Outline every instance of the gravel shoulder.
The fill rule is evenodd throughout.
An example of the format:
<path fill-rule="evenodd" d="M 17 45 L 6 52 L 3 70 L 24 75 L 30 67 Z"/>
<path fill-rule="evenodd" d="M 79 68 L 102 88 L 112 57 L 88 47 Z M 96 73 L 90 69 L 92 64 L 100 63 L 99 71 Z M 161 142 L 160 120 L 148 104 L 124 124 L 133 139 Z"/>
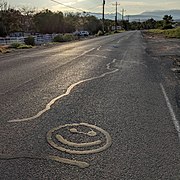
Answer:
<path fill-rule="evenodd" d="M 145 32 L 144 31 L 143 35 L 148 45 L 148 47 L 147 52 L 153 56 L 153 57 L 157 57 L 163 59 L 163 60 L 167 60 L 172 62 L 172 68 L 180 68 L 180 39 L 165 38 L 161 35 L 156 35 L 151 33 Z"/>
<path fill-rule="evenodd" d="M 180 39 L 172 38 L 166 38 L 161 35 L 153 34 L 146 31 L 142 33 L 147 44 L 147 47 L 146 51 L 149 55 L 153 57 L 154 60 L 158 62 L 160 66 L 159 70 L 164 80 L 164 82 L 169 90 L 169 92 L 173 91 L 174 92 L 174 96 L 172 96 L 172 102 L 174 99 L 174 104 L 177 108 L 179 115 L 180 101 Z"/>

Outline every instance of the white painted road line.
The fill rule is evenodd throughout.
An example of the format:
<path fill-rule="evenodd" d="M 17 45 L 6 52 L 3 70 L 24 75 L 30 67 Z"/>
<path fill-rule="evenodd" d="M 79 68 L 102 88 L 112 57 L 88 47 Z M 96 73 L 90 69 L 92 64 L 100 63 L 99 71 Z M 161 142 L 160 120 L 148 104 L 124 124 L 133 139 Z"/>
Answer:
<path fill-rule="evenodd" d="M 171 116 L 176 130 L 177 130 L 179 139 L 180 141 L 180 125 L 176 117 L 176 115 L 171 104 L 166 92 L 166 91 L 163 85 L 162 84 L 161 82 L 160 84 L 161 88 L 165 99 L 166 101 L 167 106 L 169 110 Z"/>

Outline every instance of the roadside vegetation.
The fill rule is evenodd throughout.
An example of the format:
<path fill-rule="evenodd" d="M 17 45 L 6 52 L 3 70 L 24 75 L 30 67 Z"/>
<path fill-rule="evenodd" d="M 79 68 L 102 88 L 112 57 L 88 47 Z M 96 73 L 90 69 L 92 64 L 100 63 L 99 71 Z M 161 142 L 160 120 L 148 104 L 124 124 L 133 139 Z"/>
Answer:
<path fill-rule="evenodd" d="M 12 43 L 9 47 L 9 48 L 20 49 L 27 49 L 32 48 L 35 44 L 35 42 L 34 37 L 30 36 L 26 38 L 25 37 L 24 43 L 25 41 L 25 44 L 21 43 Z"/>
<path fill-rule="evenodd" d="M 168 38 L 180 38 L 180 27 L 178 28 L 170 29 L 166 30 L 158 29 L 153 29 L 149 30 L 149 33 L 157 34 L 158 35 L 162 35 Z"/>
<path fill-rule="evenodd" d="M 163 18 L 163 20 L 155 23 L 154 28 L 149 29 L 146 33 L 148 33 L 154 35 L 160 35 L 167 38 L 180 38 L 180 24 L 173 21 L 173 17 L 170 15 L 165 15 Z"/>
<path fill-rule="evenodd" d="M 0 0 L 0 37 L 14 36 L 12 34 L 16 32 L 20 32 L 22 34 L 27 33 L 32 35 L 25 39 L 25 44 L 15 43 L 11 44 L 11 46 L 0 47 L 0 52 L 4 53 L 9 52 L 8 47 L 17 49 L 21 49 L 32 48 L 35 44 L 35 40 L 33 35 L 38 34 L 58 34 L 54 37 L 53 42 L 67 42 L 76 40 L 80 39 L 78 35 L 74 35 L 74 32 L 82 31 L 87 31 L 91 35 L 98 37 L 99 36 L 108 35 L 116 33 L 119 33 L 130 30 L 148 30 L 147 33 L 159 34 L 172 38 L 180 38 L 180 28 L 175 28 L 173 27 L 180 26 L 180 22 L 179 24 L 173 21 L 173 17 L 170 15 L 164 15 L 163 20 L 157 21 L 151 18 L 144 22 L 136 21 L 131 22 L 128 20 L 119 20 L 116 25 L 120 28 L 118 30 L 114 30 L 116 26 L 114 21 L 112 20 L 105 19 L 103 28 L 102 20 L 95 17 L 86 13 L 76 13 L 68 12 L 64 13 L 60 11 L 56 12 L 46 9 L 38 11 L 34 8 L 26 7 L 13 8 L 6 2 Z"/>
<path fill-rule="evenodd" d="M 20 49 L 28 49 L 34 47 L 32 45 L 28 45 L 19 43 L 12 43 L 9 47 L 9 48 Z"/>
<path fill-rule="evenodd" d="M 68 41 L 73 38 L 68 35 L 78 30 L 88 31 L 90 35 L 94 35 L 99 36 L 104 35 L 103 28 L 102 20 L 95 17 L 86 13 L 76 13 L 68 12 L 64 13 L 60 11 L 56 12 L 52 12 L 51 10 L 47 9 L 42 10 L 38 11 L 34 8 L 26 7 L 12 8 L 8 3 L 4 1 L 0 1 L 0 37 L 5 37 L 10 35 L 15 32 L 20 32 L 25 33 L 27 32 L 33 34 L 37 33 L 42 34 L 64 34 L 68 37 L 63 37 L 63 41 Z M 173 24 L 174 24 L 172 15 L 165 15 L 161 21 L 156 21 L 152 18 L 147 20 L 143 22 L 137 21 L 130 22 L 129 20 L 119 20 L 116 25 L 122 30 L 128 30 L 161 29 L 171 29 Z M 115 22 L 112 20 L 105 19 L 104 26 L 105 34 L 110 34 L 114 33 Z M 29 45 L 34 45 L 32 43 Z"/>
<path fill-rule="evenodd" d="M 0 4 L 0 37 L 5 37 L 15 32 L 20 32 L 25 33 L 27 32 L 33 34 L 37 33 L 44 34 L 66 34 L 75 32 L 77 30 L 84 30 L 88 31 L 91 35 L 97 34 L 99 30 L 102 30 L 102 22 L 94 16 L 82 13 L 76 13 L 68 12 L 64 13 L 60 11 L 58 12 L 53 12 L 47 9 L 41 11 L 37 11 L 34 9 L 28 7 L 18 8 L 13 8 L 5 2 L 1 1 Z M 110 22 L 108 22 L 108 26 L 114 21 Z"/>
<path fill-rule="evenodd" d="M 71 34 L 60 34 L 56 36 L 55 36 L 53 40 L 55 42 L 67 42 L 75 40 L 79 39 L 78 38 L 78 37 Z"/>
<path fill-rule="evenodd" d="M 9 47 L 10 46 L 0 46 L 0 53 L 4 53 L 2 54 L 6 53 L 9 53 L 10 52 Z"/>
<path fill-rule="evenodd" d="M 29 37 L 25 38 L 24 43 L 25 41 L 25 45 L 30 46 L 35 46 L 35 40 L 33 36 L 27 36 Z"/>

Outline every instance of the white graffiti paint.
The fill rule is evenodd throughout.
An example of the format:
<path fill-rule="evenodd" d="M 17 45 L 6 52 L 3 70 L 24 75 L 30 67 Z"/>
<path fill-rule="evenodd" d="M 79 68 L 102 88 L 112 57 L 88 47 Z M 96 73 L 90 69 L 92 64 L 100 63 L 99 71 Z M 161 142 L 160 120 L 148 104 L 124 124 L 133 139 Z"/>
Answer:
<path fill-rule="evenodd" d="M 109 133 L 101 128 L 91 124 L 85 123 L 75 123 L 73 124 L 67 124 L 59 126 L 50 130 L 47 134 L 47 140 L 48 142 L 53 148 L 65 153 L 79 155 L 92 154 L 101 152 L 105 150 L 111 146 L 112 142 L 111 135 L 110 137 Z M 97 139 L 90 142 L 82 142 L 84 143 L 73 142 L 64 138 L 61 132 L 64 128 L 67 131 L 72 134 L 79 134 L 82 136 L 86 137 L 88 136 L 92 138 L 90 139 L 94 139 L 97 138 L 98 134 L 102 134 L 103 135 L 103 139 L 101 139 L 97 140 Z M 85 168 L 89 166 L 88 162 L 79 161 L 72 159 L 60 158 L 62 157 L 56 156 L 51 156 L 51 155 L 46 158 L 57 161 L 61 163 L 67 163 L 65 164 L 75 165 L 81 168 Z M 87 132 L 83 132 L 78 130 L 77 128 L 85 128 L 83 127 L 91 129 Z M 81 148 L 87 148 L 86 150 L 82 150 Z M 77 148 L 75 149 L 71 149 L 72 147 Z M 53 141 L 56 139 L 58 141 Z"/>

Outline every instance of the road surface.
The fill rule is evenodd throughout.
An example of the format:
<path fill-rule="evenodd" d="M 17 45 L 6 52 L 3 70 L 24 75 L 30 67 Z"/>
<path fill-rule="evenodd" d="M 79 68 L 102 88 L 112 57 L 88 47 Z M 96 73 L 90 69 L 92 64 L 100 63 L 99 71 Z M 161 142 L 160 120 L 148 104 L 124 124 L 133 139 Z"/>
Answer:
<path fill-rule="evenodd" d="M 0 132 L 1 136 L 0 147 L 0 179 L 26 179 L 96 180 L 131 180 L 180 179 L 180 141 L 179 110 L 177 106 L 173 86 L 174 81 L 173 72 L 161 68 L 162 60 L 153 57 L 147 50 L 147 42 L 139 31 L 132 31 L 123 33 L 76 42 L 68 43 L 48 48 L 40 48 L 8 54 L 0 57 Z"/>

